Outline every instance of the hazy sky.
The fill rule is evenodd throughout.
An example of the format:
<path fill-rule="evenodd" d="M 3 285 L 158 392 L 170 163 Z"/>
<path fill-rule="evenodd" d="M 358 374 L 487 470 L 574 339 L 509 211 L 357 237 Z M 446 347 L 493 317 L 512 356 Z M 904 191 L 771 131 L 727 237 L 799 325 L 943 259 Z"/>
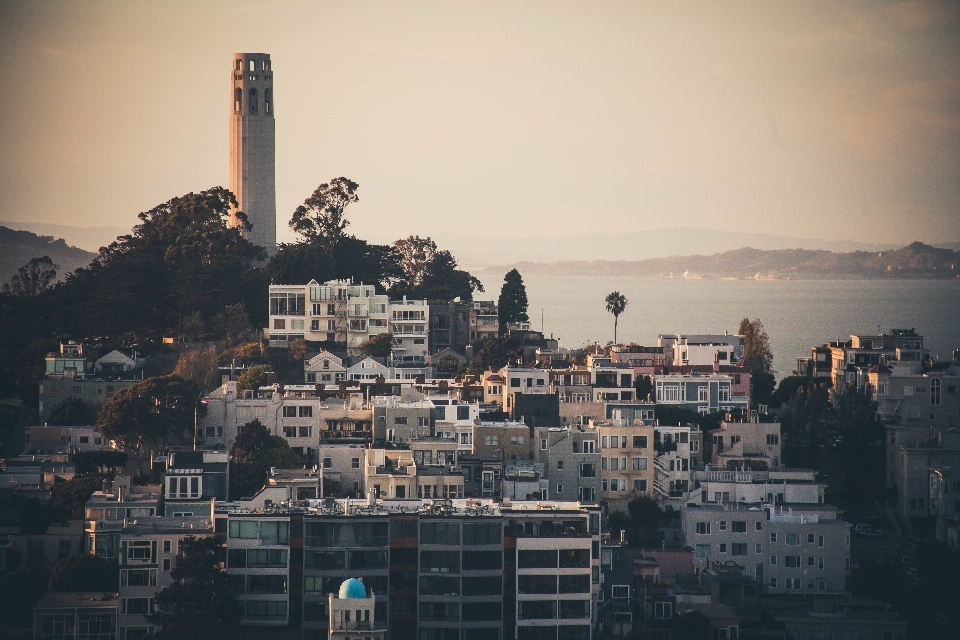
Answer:
<path fill-rule="evenodd" d="M 286 225 L 294 209 L 320 183 L 343 174 L 360 184 L 360 202 L 350 210 L 351 232 L 382 242 L 411 234 L 546 235 L 628 231 L 682 225 L 873 242 L 960 241 L 960 4 L 954 2 L 848 3 L 433 2 L 44 2 L 0 0 L 0 219 L 86 226 L 132 226 L 138 213 L 179 194 L 227 184 L 231 62 L 234 51 L 271 53 L 275 84 L 279 239 L 293 239 Z"/>

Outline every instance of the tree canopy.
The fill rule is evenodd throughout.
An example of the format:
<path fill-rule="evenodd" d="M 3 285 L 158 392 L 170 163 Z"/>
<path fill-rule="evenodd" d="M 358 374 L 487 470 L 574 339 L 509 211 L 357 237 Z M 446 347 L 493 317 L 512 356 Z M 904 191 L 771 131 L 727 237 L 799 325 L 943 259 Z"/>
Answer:
<path fill-rule="evenodd" d="M 155 613 L 146 615 L 148 620 L 160 628 L 153 637 L 159 640 L 215 640 L 238 637 L 242 612 L 227 574 L 219 569 L 223 556 L 223 550 L 220 541 L 214 537 L 198 538 L 190 536 L 182 539 L 178 545 L 181 553 L 170 575 L 175 582 L 158 593 L 155 599 Z"/>
<path fill-rule="evenodd" d="M 267 375 L 270 370 L 269 366 L 261 364 L 257 364 L 249 367 L 237 377 L 237 391 L 238 395 L 242 395 L 246 390 L 253 390 L 255 393 L 261 386 L 266 385 Z"/>
<path fill-rule="evenodd" d="M 321 246 L 328 251 L 346 235 L 345 230 L 350 222 L 343 216 L 346 206 L 359 200 L 356 191 L 360 185 L 344 177 L 339 177 L 327 183 L 321 184 L 295 211 L 290 222 L 290 227 L 307 241 Z"/>
<path fill-rule="evenodd" d="M 50 506 L 65 519 L 83 520 L 85 505 L 93 493 L 102 489 L 103 483 L 107 476 L 103 475 L 87 475 L 85 476 L 77 476 L 65 482 L 55 483 L 51 490 Z"/>
<path fill-rule="evenodd" d="M 302 464 L 300 458 L 290 447 L 286 439 L 280 436 L 270 434 L 269 430 L 258 420 L 254 420 L 243 427 L 233 443 L 230 482 L 230 497 L 235 499 L 252 495 L 264 485 L 270 467 L 283 468 L 298 468 Z"/>
<path fill-rule="evenodd" d="M 391 355 L 393 335 L 389 333 L 381 333 L 370 338 L 358 346 L 357 348 L 363 355 L 376 358 L 387 358 Z"/>
<path fill-rule="evenodd" d="M 96 413 L 93 407 L 79 398 L 67 398 L 52 406 L 47 413 L 45 420 L 48 425 L 53 426 L 75 426 L 94 425 L 96 418 Z"/>
<path fill-rule="evenodd" d="M 772 373 L 772 354 L 770 347 L 769 338 L 759 318 L 752 320 L 746 317 L 741 320 L 738 333 L 744 336 L 744 354 L 743 359 L 752 367 L 755 372 Z"/>
<path fill-rule="evenodd" d="M 90 591 L 117 592 L 119 579 L 119 569 L 117 563 L 109 561 L 99 556 L 83 553 L 65 556 L 56 564 L 48 583 L 48 590 L 55 592 L 71 592 Z"/>
<path fill-rule="evenodd" d="M 45 292 L 56 279 L 59 265 L 55 264 L 49 256 L 33 257 L 28 263 L 20 267 L 9 283 L 3 285 L 3 291 L 11 293 L 16 296 L 38 296 Z"/>
<path fill-rule="evenodd" d="M 150 378 L 119 391 L 106 402 L 100 411 L 96 427 L 106 438 L 115 440 L 131 447 L 143 447 L 149 444 L 156 445 L 164 450 L 171 441 L 186 441 L 192 438 L 195 416 L 195 411 L 199 410 L 200 389 L 195 382 L 173 375 Z"/>
<path fill-rule="evenodd" d="M 530 321 L 527 314 L 528 300 L 524 284 L 520 273 L 515 268 L 505 274 L 504 281 L 498 301 L 499 331 L 501 335 L 505 334 L 510 323 Z"/>

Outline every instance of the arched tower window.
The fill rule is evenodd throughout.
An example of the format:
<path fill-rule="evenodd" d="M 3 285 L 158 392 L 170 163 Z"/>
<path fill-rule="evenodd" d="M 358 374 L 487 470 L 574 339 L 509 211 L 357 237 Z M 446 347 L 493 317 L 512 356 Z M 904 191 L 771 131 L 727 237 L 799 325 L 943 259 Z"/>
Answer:
<path fill-rule="evenodd" d="M 265 88 L 264 100 L 265 108 L 265 113 L 272 113 L 272 88 Z"/>
<path fill-rule="evenodd" d="M 238 87 L 235 90 L 234 101 L 235 99 L 235 111 L 240 112 L 242 109 L 242 89 Z"/>
<path fill-rule="evenodd" d="M 255 71 L 256 69 L 256 64 L 254 60 L 250 60 L 249 63 L 249 71 Z"/>
<path fill-rule="evenodd" d="M 242 60 L 238 58 L 235 62 L 235 70 L 240 71 L 242 71 Z"/>
<path fill-rule="evenodd" d="M 252 113 L 256 113 L 258 110 L 258 105 L 257 88 L 249 88 L 249 111 Z"/>

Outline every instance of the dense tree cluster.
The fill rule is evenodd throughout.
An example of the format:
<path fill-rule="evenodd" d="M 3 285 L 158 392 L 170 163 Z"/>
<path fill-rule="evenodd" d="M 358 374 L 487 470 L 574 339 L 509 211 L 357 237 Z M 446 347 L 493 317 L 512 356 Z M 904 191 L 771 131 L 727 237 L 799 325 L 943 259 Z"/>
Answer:
<path fill-rule="evenodd" d="M 509 324 L 517 322 L 526 322 L 530 320 L 527 314 L 528 300 L 521 274 L 515 269 L 511 269 L 505 276 L 498 301 L 499 335 L 506 334 Z"/>
<path fill-rule="evenodd" d="M 77 592 L 86 591 L 117 592 L 119 579 L 119 567 L 115 561 L 109 561 L 102 557 L 84 553 L 65 556 L 60 560 L 54 569 L 48 583 L 48 591 L 57 592 Z"/>
<path fill-rule="evenodd" d="M 176 566 L 170 574 L 175 582 L 158 593 L 155 599 L 155 612 L 147 616 L 148 620 L 161 629 L 152 637 L 158 640 L 210 640 L 239 637 L 242 612 L 229 578 L 220 568 L 224 553 L 220 539 L 210 537 L 204 538 L 186 537 L 179 542 L 180 553 Z"/>
<path fill-rule="evenodd" d="M 768 336 L 760 319 L 743 318 L 740 324 L 738 333 L 744 336 L 744 352 L 743 361 L 752 367 L 751 386 L 752 384 L 751 400 L 754 405 L 763 404 L 769 404 L 776 384 L 772 366 L 773 359 Z"/>
<path fill-rule="evenodd" d="M 233 444 L 230 479 L 230 495 L 232 499 L 251 496 L 265 484 L 268 472 L 271 467 L 282 468 L 297 468 L 301 466 L 300 458 L 292 449 L 283 437 L 271 434 L 257 419 L 243 426 Z"/>
<path fill-rule="evenodd" d="M 106 402 L 98 414 L 97 428 L 106 438 L 118 441 L 125 446 L 140 450 L 154 445 L 165 450 L 169 443 L 178 441 L 185 442 L 192 438 L 196 412 L 202 411 L 203 404 L 198 404 L 201 395 L 199 386 L 194 382 L 175 375 L 169 375 L 150 378 L 119 391 Z"/>

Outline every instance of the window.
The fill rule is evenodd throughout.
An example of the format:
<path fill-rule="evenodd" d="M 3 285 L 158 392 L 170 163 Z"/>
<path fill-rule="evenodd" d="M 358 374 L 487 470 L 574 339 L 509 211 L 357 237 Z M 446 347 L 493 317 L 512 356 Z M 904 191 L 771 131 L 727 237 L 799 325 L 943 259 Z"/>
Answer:
<path fill-rule="evenodd" d="M 720 553 L 726 553 L 727 549 L 727 545 L 726 543 L 722 543 L 719 545 L 719 549 Z"/>
<path fill-rule="evenodd" d="M 710 534 L 711 528 L 711 522 L 696 522 L 696 534 Z"/>
<path fill-rule="evenodd" d="M 647 492 L 647 479 L 634 479 L 634 491 L 641 492 Z"/>
<path fill-rule="evenodd" d="M 601 448 L 608 448 L 608 436 L 601 436 Z"/>
<path fill-rule="evenodd" d="M 648 459 L 645 457 L 634 457 L 633 460 L 633 470 L 648 470 Z"/>
<path fill-rule="evenodd" d="M 299 437 L 303 438 L 310 437 L 311 433 L 310 433 L 312 428 L 310 427 L 305 427 L 301 426 L 300 428 L 299 426 Z"/>
<path fill-rule="evenodd" d="M 354 469 L 359 469 L 360 467 L 360 458 L 356 457 L 355 457 L 351 459 L 351 468 Z"/>
<path fill-rule="evenodd" d="M 785 556 L 784 563 L 787 568 L 799 568 L 801 565 L 801 556 Z"/>
<path fill-rule="evenodd" d="M 306 418 L 312 417 L 313 413 L 312 411 L 313 407 L 311 406 L 298 406 L 298 416 L 301 418 L 308 417 Z"/>
<path fill-rule="evenodd" d="M 761 531 L 762 529 L 762 521 L 756 521 L 755 524 L 755 530 L 757 531 Z"/>
<path fill-rule="evenodd" d="M 731 531 L 734 533 L 746 533 L 746 521 L 732 521 L 731 526 Z"/>
<path fill-rule="evenodd" d="M 563 486 L 562 484 L 558 484 L 557 487 L 557 491 L 556 489 L 557 494 L 559 494 L 563 493 Z"/>
<path fill-rule="evenodd" d="M 630 587 L 627 585 L 613 585 L 611 588 L 611 594 L 613 598 L 617 598 L 628 599 L 629 595 Z"/>
<path fill-rule="evenodd" d="M 673 602 L 654 602 L 654 617 L 657 619 L 672 619 Z"/>
<path fill-rule="evenodd" d="M 762 554 L 762 544 L 760 543 L 756 543 L 755 546 L 755 554 Z"/>
<path fill-rule="evenodd" d="M 719 530 L 722 531 L 726 531 L 727 527 L 727 523 L 724 519 L 719 522 Z"/>
<path fill-rule="evenodd" d="M 815 534 L 811 533 L 810 532 L 807 536 L 807 543 L 812 545 L 815 541 Z"/>
<path fill-rule="evenodd" d="M 609 466 L 610 470 L 619 470 L 619 458 L 613 457 L 609 459 Z"/>
<path fill-rule="evenodd" d="M 639 448 L 644 449 L 648 447 L 647 440 L 647 436 L 633 436 L 633 448 Z"/>
<path fill-rule="evenodd" d="M 768 445 L 779 445 L 779 436 L 776 434 L 767 434 L 766 439 Z"/>
<path fill-rule="evenodd" d="M 125 615 L 145 615 L 150 613 L 150 598 L 123 598 L 121 601 L 121 612 Z"/>
<path fill-rule="evenodd" d="M 747 543 L 732 543 L 731 547 L 731 551 L 732 555 L 747 555 Z"/>
<path fill-rule="evenodd" d="M 297 406 L 284 406 L 282 409 L 282 413 L 283 417 L 297 417 Z"/>
<path fill-rule="evenodd" d="M 785 544 L 795 546 L 800 544 L 800 537 L 799 533 L 786 533 Z"/>
<path fill-rule="evenodd" d="M 406 425 L 407 423 L 407 417 L 403 416 L 395 416 L 394 419 L 394 424 L 397 425 Z"/>
<path fill-rule="evenodd" d="M 163 543 L 163 552 L 168 553 L 172 552 L 171 551 L 171 541 L 169 540 L 164 540 Z"/>
<path fill-rule="evenodd" d="M 775 532 L 771 532 L 770 535 L 770 542 L 772 543 L 776 543 L 777 541 L 777 535 Z"/>
<path fill-rule="evenodd" d="M 941 380 L 937 378 L 931 379 L 930 390 L 930 405 L 937 406 L 941 404 Z"/>
<path fill-rule="evenodd" d="M 775 555 L 771 555 L 769 564 L 772 566 L 776 566 L 777 564 L 777 556 Z"/>

